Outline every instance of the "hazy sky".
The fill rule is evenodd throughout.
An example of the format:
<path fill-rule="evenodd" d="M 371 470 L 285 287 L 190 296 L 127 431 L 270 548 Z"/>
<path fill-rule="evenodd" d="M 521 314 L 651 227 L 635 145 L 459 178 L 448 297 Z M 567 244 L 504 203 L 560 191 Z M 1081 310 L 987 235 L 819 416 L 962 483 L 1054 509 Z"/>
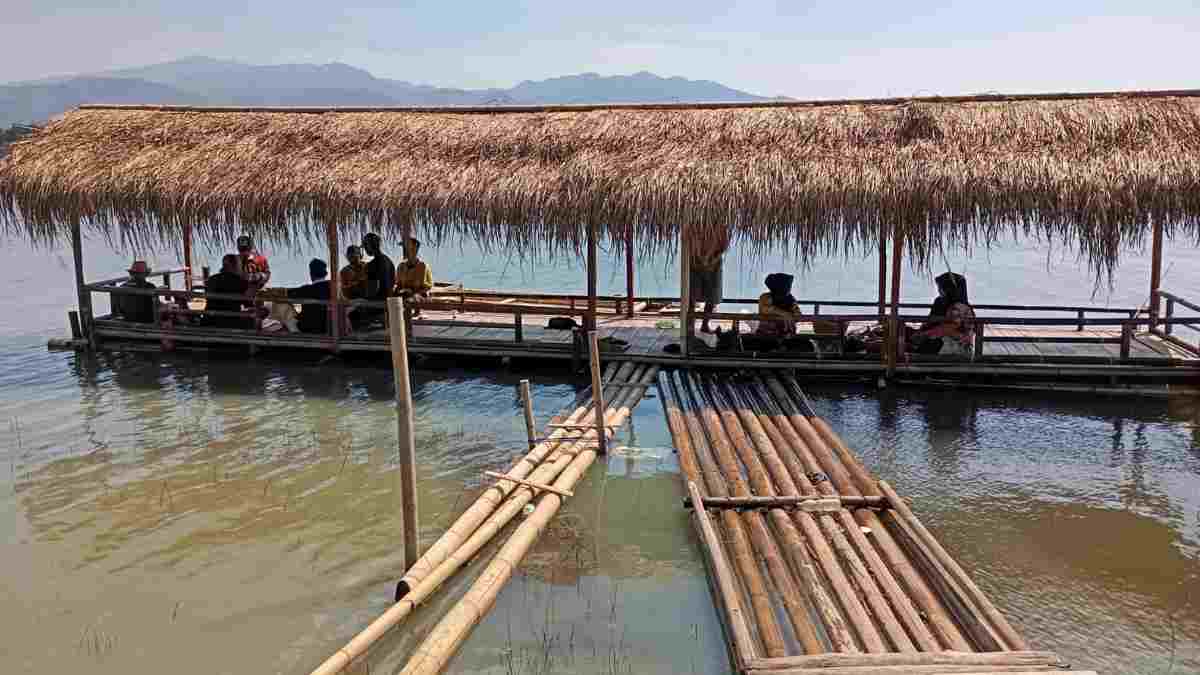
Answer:
<path fill-rule="evenodd" d="M 1200 0 L 1024 0 L 947 2 L 847 0 L 832 2 L 792 2 L 673 0 L 538 1 L 410 2 L 347 0 L 347 6 L 308 0 L 107 0 L 17 0 L 0 12 L 0 82 L 147 64 L 196 54 L 259 63 L 339 61 L 362 67 L 379 76 L 447 86 L 510 86 L 519 81 L 589 71 L 616 75 L 640 70 L 714 80 L 757 93 L 801 98 L 1067 90 L 1200 87 Z"/>

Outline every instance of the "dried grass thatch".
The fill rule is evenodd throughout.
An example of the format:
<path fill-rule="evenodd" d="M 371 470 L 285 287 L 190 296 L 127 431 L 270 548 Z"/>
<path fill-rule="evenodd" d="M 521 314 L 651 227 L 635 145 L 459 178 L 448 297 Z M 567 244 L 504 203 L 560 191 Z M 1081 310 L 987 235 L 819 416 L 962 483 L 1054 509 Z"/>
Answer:
<path fill-rule="evenodd" d="M 6 229 L 43 243 L 64 235 L 78 218 L 120 245 L 153 246 L 177 241 L 181 223 L 193 223 L 197 238 L 226 241 L 244 230 L 278 243 L 323 236 L 328 221 L 350 234 L 374 228 L 396 237 L 407 226 L 434 242 L 459 233 L 487 245 L 552 251 L 578 247 L 590 223 L 618 242 L 631 222 L 644 253 L 671 247 L 682 227 L 696 240 L 717 240 L 726 228 L 750 248 L 787 246 L 804 255 L 873 249 L 882 227 L 903 227 L 911 255 L 920 262 L 943 246 L 970 246 L 1017 234 L 1035 235 L 1075 247 L 1099 271 L 1111 271 L 1122 246 L 1139 245 L 1153 220 L 1196 239 L 1200 231 L 1200 99 L 1195 91 L 1157 93 L 749 105 L 700 105 L 458 110 L 252 110 L 90 106 L 72 112 L 14 146 L 0 166 L 0 217 Z"/>

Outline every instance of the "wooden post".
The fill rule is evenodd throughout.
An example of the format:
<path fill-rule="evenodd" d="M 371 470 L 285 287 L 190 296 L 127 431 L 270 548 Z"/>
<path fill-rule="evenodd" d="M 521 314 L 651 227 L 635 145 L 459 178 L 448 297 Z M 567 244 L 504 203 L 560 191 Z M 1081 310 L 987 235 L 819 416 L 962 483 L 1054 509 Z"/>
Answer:
<path fill-rule="evenodd" d="M 607 454 L 607 438 L 605 422 L 605 403 L 602 385 L 597 332 L 593 329 L 589 334 L 590 367 L 593 397 L 595 404 L 595 420 L 597 437 L 599 449 L 599 454 Z"/>
<path fill-rule="evenodd" d="M 193 286 L 193 281 L 192 274 L 193 270 L 192 265 L 192 225 L 188 223 L 183 225 L 183 241 L 182 245 L 183 251 L 183 265 L 185 269 L 184 278 L 184 289 L 190 292 Z"/>
<path fill-rule="evenodd" d="M 71 333 L 73 339 L 78 340 L 82 338 L 82 330 L 80 325 L 79 316 L 77 311 L 69 311 L 68 316 Z"/>
<path fill-rule="evenodd" d="M 514 312 L 514 341 L 517 343 L 523 343 L 523 314 L 519 311 Z"/>
<path fill-rule="evenodd" d="M 975 321 L 975 332 L 973 348 L 972 360 L 977 361 L 981 360 L 984 350 L 986 324 L 977 320 Z"/>
<path fill-rule="evenodd" d="M 1077 311 L 1078 326 L 1077 324 L 1077 332 L 1081 332 L 1085 330 L 1085 312 L 1082 308 Z"/>
<path fill-rule="evenodd" d="M 201 268 L 202 276 L 202 280 L 206 286 L 208 280 L 210 276 L 210 270 L 208 266 L 204 266 Z"/>
<path fill-rule="evenodd" d="M 588 295 L 587 314 L 584 328 L 588 331 L 596 330 L 598 273 L 597 266 L 597 236 L 595 223 L 589 223 L 588 227 L 587 250 L 587 291 Z"/>
<path fill-rule="evenodd" d="M 1173 297 L 1167 297 L 1165 316 L 1167 322 L 1164 327 L 1163 332 L 1169 336 L 1172 332 L 1173 326 L 1170 322 L 1174 317 L 1174 309 L 1175 301 Z"/>
<path fill-rule="evenodd" d="M 1149 329 L 1152 333 L 1155 329 L 1159 314 L 1160 302 L 1159 293 L 1161 277 L 1163 234 L 1161 220 L 1156 219 L 1153 224 L 1152 245 L 1152 253 L 1150 279 L 1149 317 Z"/>
<path fill-rule="evenodd" d="M 86 288 L 84 277 L 81 226 L 77 218 L 72 226 L 72 247 L 74 262 L 75 279 L 77 288 L 78 308 L 80 315 L 83 337 L 88 340 L 89 347 L 95 349 L 96 341 L 93 329 L 93 315 L 90 292 Z"/>
<path fill-rule="evenodd" d="M 340 341 L 342 325 L 342 316 L 340 292 L 340 276 L 339 265 L 340 261 L 339 248 L 339 238 L 336 224 L 329 223 L 327 227 L 327 240 L 329 255 L 329 266 L 330 278 L 329 282 L 330 294 L 330 304 L 327 309 L 329 313 L 329 332 L 332 342 L 332 349 L 336 352 Z"/>
<path fill-rule="evenodd" d="M 633 243 L 634 237 L 633 225 L 631 221 L 627 228 L 625 247 L 626 269 L 626 297 L 627 302 L 626 313 L 627 318 L 634 318 L 635 288 L 634 276 L 635 276 Z"/>
<path fill-rule="evenodd" d="M 388 298 L 389 319 L 388 323 L 396 391 L 398 431 L 398 465 L 399 493 L 401 500 L 401 511 L 404 555 L 401 565 L 405 570 L 418 559 L 418 516 L 415 467 L 415 441 L 413 425 L 413 411 L 408 363 L 406 329 L 403 317 L 405 307 L 401 297 Z"/>
<path fill-rule="evenodd" d="M 878 281 L 878 303 L 879 319 L 882 324 L 885 320 L 886 316 L 887 284 L 887 231 L 881 226 L 880 231 L 878 251 L 879 262 Z"/>
<path fill-rule="evenodd" d="M 903 233 L 899 227 L 894 227 L 892 235 L 893 240 L 891 292 L 891 319 L 888 333 L 889 343 L 886 347 L 888 372 L 889 376 L 893 373 L 900 356 L 901 332 L 902 328 L 899 321 L 900 287 L 902 269 Z"/>
<path fill-rule="evenodd" d="M 679 263 L 680 273 L 680 324 L 679 328 L 680 342 L 680 356 L 685 358 L 689 356 L 690 337 L 693 333 L 692 320 L 693 305 L 691 299 L 690 279 L 691 273 L 691 254 L 689 242 L 686 233 L 686 229 L 681 226 L 679 235 L 680 239 Z"/>
<path fill-rule="evenodd" d="M 535 423 L 532 406 L 530 384 L 528 379 L 521 379 L 519 385 L 520 396 L 523 409 L 529 449 L 532 450 L 537 446 L 537 440 Z"/>
<path fill-rule="evenodd" d="M 1120 341 L 1120 359 L 1125 360 L 1130 357 L 1132 337 L 1134 321 L 1127 321 L 1122 323 Z"/>

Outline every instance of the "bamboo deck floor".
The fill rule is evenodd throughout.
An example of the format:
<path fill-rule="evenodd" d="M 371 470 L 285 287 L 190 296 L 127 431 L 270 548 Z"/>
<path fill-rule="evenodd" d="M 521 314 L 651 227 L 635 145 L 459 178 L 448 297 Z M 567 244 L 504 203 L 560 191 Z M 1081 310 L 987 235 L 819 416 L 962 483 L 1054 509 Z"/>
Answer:
<path fill-rule="evenodd" d="M 735 672 L 765 675 L 908 673 L 1061 672 L 1062 665 L 1053 653 L 1033 651 L 885 482 L 875 480 L 826 423 L 814 414 L 795 381 L 778 375 L 726 377 L 677 369 L 659 373 L 659 392 L 693 506 L 697 500 L 715 500 L 707 508 L 693 509 L 693 521 L 707 558 L 714 596 L 722 616 Z M 793 497 L 789 506 L 739 508 L 716 503 L 731 497 L 748 498 Z"/>

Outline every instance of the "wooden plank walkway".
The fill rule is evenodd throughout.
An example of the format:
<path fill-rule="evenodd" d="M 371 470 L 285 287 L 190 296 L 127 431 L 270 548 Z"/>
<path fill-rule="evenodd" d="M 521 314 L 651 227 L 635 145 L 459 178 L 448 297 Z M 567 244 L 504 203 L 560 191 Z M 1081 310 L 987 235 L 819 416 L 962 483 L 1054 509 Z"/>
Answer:
<path fill-rule="evenodd" d="M 659 392 L 690 497 L 687 501 L 708 563 L 714 598 L 723 619 L 734 671 L 762 675 L 906 673 L 1060 672 L 1063 665 L 1054 653 L 1033 650 L 888 485 L 870 474 L 830 427 L 813 412 L 794 380 L 772 373 L 751 377 L 676 370 L 659 373 Z M 773 506 L 744 507 L 741 502 L 781 497 Z"/>

